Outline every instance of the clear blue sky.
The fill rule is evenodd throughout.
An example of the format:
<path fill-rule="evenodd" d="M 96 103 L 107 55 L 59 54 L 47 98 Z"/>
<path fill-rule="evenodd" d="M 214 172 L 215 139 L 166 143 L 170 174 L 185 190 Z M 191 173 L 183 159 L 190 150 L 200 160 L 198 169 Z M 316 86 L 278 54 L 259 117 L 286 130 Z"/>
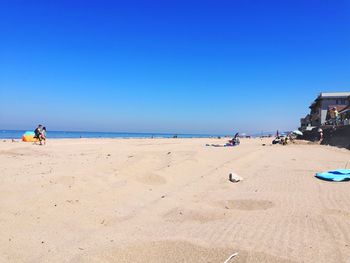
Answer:
<path fill-rule="evenodd" d="M 0 6 L 0 129 L 33 129 L 37 123 L 42 123 L 52 130 L 120 131 L 141 132 L 210 133 L 230 133 L 237 130 L 251 132 L 294 129 L 298 126 L 300 117 L 307 113 L 310 102 L 322 91 L 350 91 L 350 1 L 300 1 L 296 0 L 260 1 L 106 1 L 102 0 L 90 1 L 30 1 L 2 0 Z"/>

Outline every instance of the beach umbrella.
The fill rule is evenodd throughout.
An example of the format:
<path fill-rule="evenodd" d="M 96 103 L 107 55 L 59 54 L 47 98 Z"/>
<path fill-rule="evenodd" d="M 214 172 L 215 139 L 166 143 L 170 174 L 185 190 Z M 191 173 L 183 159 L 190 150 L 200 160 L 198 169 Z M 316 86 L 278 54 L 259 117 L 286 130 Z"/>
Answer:
<path fill-rule="evenodd" d="M 302 137 L 303 133 L 302 132 L 298 130 L 293 130 L 295 131 L 291 132 L 297 135 L 301 135 Z"/>

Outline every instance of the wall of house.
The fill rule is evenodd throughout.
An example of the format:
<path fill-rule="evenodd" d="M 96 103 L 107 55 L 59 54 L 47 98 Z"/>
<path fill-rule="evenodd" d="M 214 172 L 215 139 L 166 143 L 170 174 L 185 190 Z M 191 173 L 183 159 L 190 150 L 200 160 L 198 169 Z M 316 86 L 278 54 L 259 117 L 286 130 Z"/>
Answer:
<path fill-rule="evenodd" d="M 337 129 L 330 129 L 325 135 L 323 140 L 321 144 L 335 146 L 348 149 L 350 150 L 350 125 L 345 125 L 347 126 L 340 126 L 335 128 Z"/>
<path fill-rule="evenodd" d="M 324 138 L 321 143 L 323 145 L 328 145 L 349 149 L 350 151 L 350 125 L 345 125 L 347 126 L 339 126 L 334 129 L 330 126 L 326 127 L 322 127 L 323 130 Z M 302 139 L 310 141 L 318 141 L 319 139 L 319 133 L 317 132 L 318 128 L 315 128 L 311 131 L 305 131 L 303 132 L 303 136 L 299 136 L 298 139 Z"/>

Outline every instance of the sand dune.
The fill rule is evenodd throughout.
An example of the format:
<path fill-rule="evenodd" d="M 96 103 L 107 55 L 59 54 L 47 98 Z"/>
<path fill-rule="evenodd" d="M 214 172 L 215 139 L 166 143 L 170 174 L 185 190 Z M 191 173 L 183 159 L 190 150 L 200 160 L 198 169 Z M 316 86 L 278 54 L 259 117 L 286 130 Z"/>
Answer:
<path fill-rule="evenodd" d="M 0 262 L 212 262 L 222 262 L 234 252 L 240 253 L 231 262 L 350 262 L 350 182 L 336 183 L 325 182 L 314 178 L 315 172 L 338 168 L 350 167 L 350 151 L 329 146 L 311 145 L 268 146 L 269 141 L 257 139 L 243 140 L 239 147 L 229 148 L 206 147 L 205 143 L 224 143 L 224 139 L 64 139 L 49 141 L 46 147 L 23 143 L 0 142 Z M 242 182 L 232 183 L 227 180 L 229 172 L 234 172 L 245 178 Z"/>

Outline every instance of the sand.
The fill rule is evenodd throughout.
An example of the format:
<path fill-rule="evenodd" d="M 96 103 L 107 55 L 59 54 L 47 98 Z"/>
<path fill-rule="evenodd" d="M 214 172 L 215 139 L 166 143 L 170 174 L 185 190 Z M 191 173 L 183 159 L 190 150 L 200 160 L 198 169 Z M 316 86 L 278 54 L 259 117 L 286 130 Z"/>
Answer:
<path fill-rule="evenodd" d="M 206 262 L 222 262 L 235 252 L 240 253 L 230 262 L 350 262 L 350 182 L 333 183 L 314 179 L 315 172 L 344 167 L 350 160 L 350 151 L 329 146 L 303 144 L 284 146 L 269 146 L 270 140 L 244 139 L 239 147 L 224 148 L 206 147 L 205 143 L 224 143 L 224 140 L 214 139 L 59 139 L 49 141 L 45 147 L 20 142 L 0 141 L 0 262 Z M 227 179 L 231 171 L 245 179 L 234 184 Z"/>

